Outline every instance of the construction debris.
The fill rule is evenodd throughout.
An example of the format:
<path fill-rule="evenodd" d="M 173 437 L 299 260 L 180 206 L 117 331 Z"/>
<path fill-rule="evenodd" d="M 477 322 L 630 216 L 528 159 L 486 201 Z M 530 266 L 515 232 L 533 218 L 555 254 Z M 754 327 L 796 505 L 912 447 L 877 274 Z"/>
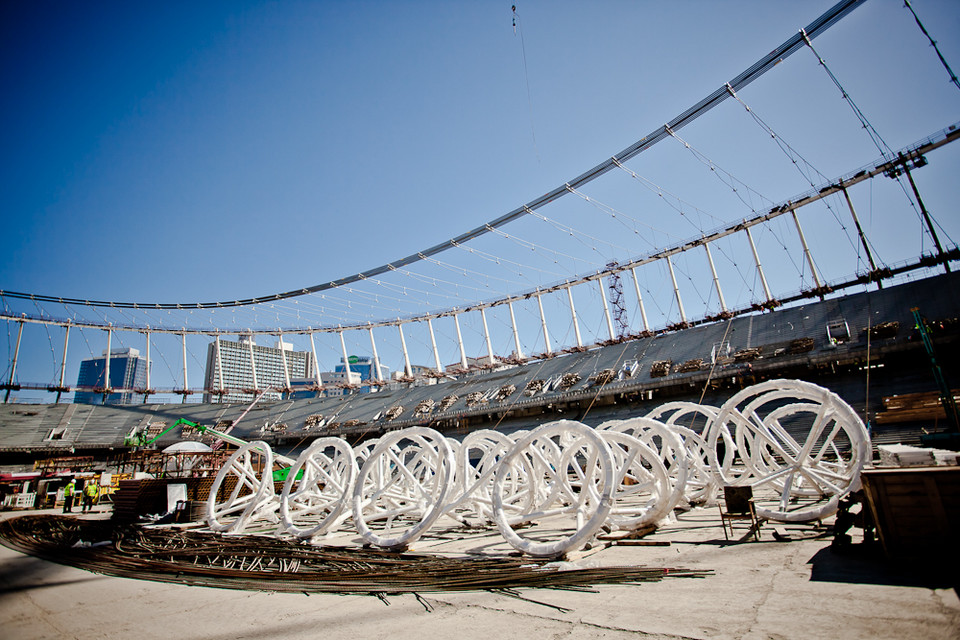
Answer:
<path fill-rule="evenodd" d="M 451 394 L 453 395 L 448 395 L 443 398 L 442 399 L 439 405 L 439 411 L 444 411 L 448 409 L 454 405 L 457 401 L 459 399 L 459 395 Z"/>
<path fill-rule="evenodd" d="M 880 458 L 879 466 L 884 467 L 944 466 L 958 466 L 959 452 L 925 447 L 918 447 L 900 444 L 877 446 Z"/>
<path fill-rule="evenodd" d="M 545 385 L 545 381 L 541 379 L 534 379 L 526 383 L 523 393 L 526 396 L 531 397 L 542 391 Z"/>
<path fill-rule="evenodd" d="M 147 426 L 144 435 L 147 440 L 151 439 L 157 436 L 167 428 L 167 422 L 159 421 L 161 422 L 150 422 Z"/>
<path fill-rule="evenodd" d="M 939 392 L 933 391 L 882 397 L 884 410 L 876 414 L 875 419 L 878 424 L 886 424 L 917 421 L 932 421 L 946 419 L 946 414 Z M 953 389 L 952 394 L 955 401 L 960 401 L 960 389 Z"/>
<path fill-rule="evenodd" d="M 733 359 L 737 362 L 747 362 L 752 361 L 760 357 L 762 350 L 760 347 L 754 347 L 752 348 L 747 348 L 741 349 L 734 353 Z"/>
<path fill-rule="evenodd" d="M 588 380 L 592 385 L 599 386 L 605 385 L 616 379 L 616 370 L 609 368 L 596 373 L 588 378 Z"/>
<path fill-rule="evenodd" d="M 899 330 L 900 325 L 899 321 L 890 321 L 877 324 L 870 327 L 869 332 L 870 338 L 875 340 L 892 338 L 896 336 Z M 860 331 L 865 334 L 869 331 L 865 328 Z"/>
<path fill-rule="evenodd" d="M 483 392 L 472 392 L 467 395 L 465 401 L 468 408 L 472 408 L 485 401 Z"/>
<path fill-rule="evenodd" d="M 501 387 L 497 392 L 495 398 L 498 401 L 503 401 L 510 397 L 516 390 L 516 386 L 512 384 L 508 384 Z"/>
<path fill-rule="evenodd" d="M 660 361 L 656 361 L 651 365 L 650 374 L 650 378 L 664 377 L 669 375 L 673 363 L 669 360 L 662 360 Z"/>
<path fill-rule="evenodd" d="M 277 422 L 272 424 L 266 423 L 259 429 L 260 433 L 264 435 L 271 434 L 281 435 L 287 433 L 288 425 L 285 423 Z M 184 429 L 187 429 L 185 425 Z"/>
<path fill-rule="evenodd" d="M 388 594 L 492 590 L 501 591 L 522 588 L 580 589 L 599 584 L 638 584 L 672 578 L 704 578 L 713 571 L 665 567 L 623 567 L 579 568 L 523 558 L 505 557 L 474 557 L 454 558 L 353 548 L 319 547 L 307 544 L 256 536 L 221 536 L 210 533 L 161 528 L 113 527 L 109 521 L 85 521 L 57 515 L 37 515 L 0 521 L 0 538 L 13 549 L 49 560 L 102 574 L 163 582 L 233 589 L 297 593 Z"/>
<path fill-rule="evenodd" d="M 697 358 L 695 359 L 691 359 L 683 363 L 677 367 L 675 371 L 678 373 L 685 373 L 690 372 L 697 371 L 703 368 L 703 358 Z"/>
<path fill-rule="evenodd" d="M 566 390 L 570 388 L 576 384 L 581 380 L 581 376 L 576 373 L 568 372 L 563 374 L 558 384 L 559 388 Z"/>
<path fill-rule="evenodd" d="M 787 351 L 793 355 L 804 353 L 811 351 L 814 349 L 815 344 L 813 339 L 808 337 L 800 338 L 791 341 Z"/>
<path fill-rule="evenodd" d="M 420 417 L 429 415 L 433 410 L 436 404 L 433 399 L 428 398 L 423 400 L 418 403 L 414 410 L 414 417 Z"/>

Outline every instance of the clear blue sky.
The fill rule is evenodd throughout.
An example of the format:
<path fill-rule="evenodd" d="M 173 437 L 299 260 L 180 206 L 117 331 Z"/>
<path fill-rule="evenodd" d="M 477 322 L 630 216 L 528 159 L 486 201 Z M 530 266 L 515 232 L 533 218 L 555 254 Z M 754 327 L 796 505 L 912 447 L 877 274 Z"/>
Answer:
<path fill-rule="evenodd" d="M 832 5 L 827 2 L 518 2 L 519 32 L 512 27 L 511 2 L 261 2 L 67 3 L 12 1 L 0 4 L 0 200 L 5 228 L 0 238 L 0 289 L 84 298 L 170 302 L 257 296 L 323 282 L 405 256 L 491 220 L 561 184 L 639 139 L 736 75 Z M 960 95 L 900 0 L 871 0 L 813 43 L 889 145 L 895 150 L 960 119 Z M 804 49 L 740 94 L 829 178 L 847 172 L 879 156 L 810 52 Z M 740 108 L 730 103 L 679 134 L 774 202 L 808 189 L 803 180 L 774 176 L 750 145 L 770 145 Z M 654 159 L 630 166 L 727 222 L 750 213 L 714 205 L 714 194 L 686 177 L 698 164 L 676 143 Z M 916 0 L 912 4 L 954 67 L 960 69 L 960 2 Z M 958 215 L 935 205 L 956 202 L 956 187 L 942 195 L 932 179 L 924 187 L 947 236 L 958 239 Z M 48 382 L 54 336 L 41 337 L 35 371 L 19 378 Z M 931 159 L 930 176 L 956 176 L 958 151 L 946 150 Z M 862 206 L 879 220 L 872 228 L 880 245 L 889 226 L 880 221 L 880 196 L 871 192 Z M 584 230 L 583 212 L 559 210 L 555 215 Z M 631 195 L 597 188 L 627 211 Z M 630 215 L 655 225 L 660 214 L 636 209 Z M 651 249 L 639 242 L 625 248 L 635 256 Z M 895 231 L 885 241 L 902 243 Z"/>

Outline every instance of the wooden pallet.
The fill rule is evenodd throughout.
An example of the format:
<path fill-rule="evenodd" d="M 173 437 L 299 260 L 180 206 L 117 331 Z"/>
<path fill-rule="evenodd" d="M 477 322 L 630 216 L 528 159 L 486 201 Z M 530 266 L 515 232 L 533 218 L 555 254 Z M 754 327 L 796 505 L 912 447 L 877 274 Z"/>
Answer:
<path fill-rule="evenodd" d="M 902 394 L 883 398 L 884 411 L 877 413 L 875 418 L 876 424 L 887 424 L 928 420 L 938 420 L 946 418 L 946 413 L 941 403 L 939 391 Z M 960 403 L 960 390 L 953 390 L 954 400 Z"/>

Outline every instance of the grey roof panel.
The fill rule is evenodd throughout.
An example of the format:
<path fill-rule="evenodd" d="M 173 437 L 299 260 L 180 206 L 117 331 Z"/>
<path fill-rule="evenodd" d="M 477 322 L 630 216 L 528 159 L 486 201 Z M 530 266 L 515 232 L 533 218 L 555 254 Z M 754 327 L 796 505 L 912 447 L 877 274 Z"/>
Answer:
<path fill-rule="evenodd" d="M 764 347 L 763 359 L 776 362 L 771 348 L 786 345 L 798 338 L 812 338 L 815 346 L 809 357 L 838 354 L 865 348 L 864 330 L 869 325 L 898 320 L 899 333 L 885 343 L 908 342 L 914 322 L 910 309 L 918 305 L 927 318 L 940 319 L 960 316 L 960 274 L 952 273 L 889 287 L 783 309 L 737 317 L 733 319 L 540 360 L 502 370 L 476 372 L 437 384 L 419 384 L 404 388 L 385 388 L 377 392 L 291 401 L 262 402 L 253 408 L 232 433 L 244 439 L 257 439 L 264 423 L 286 422 L 289 435 L 311 435 L 319 431 L 304 431 L 306 417 L 318 413 L 342 423 L 350 419 L 365 423 L 351 432 L 411 424 L 415 406 L 427 398 L 439 403 L 445 396 L 457 394 L 459 400 L 444 416 L 462 415 L 467 412 L 466 397 L 468 393 L 495 391 L 508 383 L 517 388 L 504 402 L 491 401 L 476 410 L 481 413 L 494 413 L 513 407 L 593 395 L 587 378 L 608 367 L 617 370 L 628 360 L 638 360 L 641 366 L 634 377 L 611 383 L 608 389 L 633 389 L 682 379 L 695 374 L 677 373 L 656 380 L 650 377 L 651 364 L 662 359 L 678 364 L 701 357 L 709 367 L 712 346 L 727 341 L 732 353 L 747 347 Z M 145 422 L 173 422 L 180 417 L 212 427 L 222 420 L 237 420 L 248 404 L 150 404 L 117 406 L 0 404 L 0 450 L 102 447 L 122 447 L 124 435 Z M 578 373 L 582 380 L 567 392 L 554 391 L 529 398 L 522 393 L 529 380 L 554 378 L 568 372 Z M 837 347 L 827 343 L 826 324 L 837 321 L 847 322 L 852 342 Z M 396 405 L 404 406 L 403 414 L 392 423 L 372 420 L 376 414 Z M 168 435 L 161 443 L 180 439 L 179 431 Z M 611 415 L 623 409 L 610 408 Z"/>

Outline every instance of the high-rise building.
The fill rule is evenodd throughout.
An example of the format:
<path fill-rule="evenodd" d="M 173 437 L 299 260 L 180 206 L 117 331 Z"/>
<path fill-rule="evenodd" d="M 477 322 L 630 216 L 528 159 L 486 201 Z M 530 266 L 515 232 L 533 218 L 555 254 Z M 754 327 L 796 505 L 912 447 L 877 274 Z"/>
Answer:
<path fill-rule="evenodd" d="M 104 350 L 101 358 L 88 359 L 81 362 L 77 383 L 77 386 L 87 390 L 75 392 L 74 402 L 81 404 L 131 404 L 134 400 L 134 389 L 144 389 L 146 382 L 147 368 L 149 364 L 145 358 L 140 357 L 139 350 L 132 348 L 125 348 L 108 351 Z M 113 393 L 96 392 L 92 389 L 112 389 L 117 391 Z M 109 365 L 109 383 L 107 374 Z"/>
<path fill-rule="evenodd" d="M 348 360 L 351 373 L 358 373 L 360 376 L 360 381 L 377 380 L 388 380 L 390 376 L 389 368 L 381 364 L 379 366 L 380 371 L 379 376 L 375 376 L 374 371 L 374 365 L 372 357 L 351 355 Z M 342 357 L 340 363 L 334 367 L 334 372 L 342 373 L 345 372 L 345 366 Z"/>
<path fill-rule="evenodd" d="M 277 342 L 274 348 L 257 345 L 252 337 L 242 337 L 239 341 L 218 340 L 209 344 L 204 381 L 204 402 L 238 402 L 249 402 L 255 399 L 254 390 L 286 388 L 293 379 L 312 377 L 314 371 L 313 358 L 310 352 L 294 351 L 289 343 Z M 264 399 L 279 400 L 282 396 L 281 391 L 271 391 L 264 393 Z M 224 394 L 210 393 L 224 389 Z"/>

